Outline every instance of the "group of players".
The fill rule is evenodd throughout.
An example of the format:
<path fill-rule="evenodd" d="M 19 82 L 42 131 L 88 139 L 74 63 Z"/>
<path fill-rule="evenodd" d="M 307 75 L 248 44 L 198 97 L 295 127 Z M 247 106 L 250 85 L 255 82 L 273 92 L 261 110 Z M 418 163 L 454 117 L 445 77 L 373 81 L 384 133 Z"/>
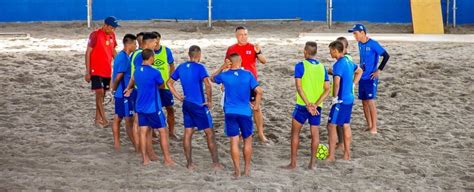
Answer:
<path fill-rule="evenodd" d="M 214 168 L 222 170 L 223 166 L 219 161 L 211 113 L 212 103 L 212 83 L 220 84 L 223 91 L 223 106 L 225 117 L 224 133 L 230 140 L 230 149 L 234 170 L 234 176 L 241 176 L 239 143 L 243 141 L 244 175 L 250 175 L 250 163 L 252 154 L 253 124 L 254 120 L 260 142 L 267 142 L 263 128 L 263 115 L 260 107 L 263 91 L 257 80 L 257 61 L 263 64 L 267 62 L 266 58 L 262 53 L 261 46 L 248 43 L 248 30 L 240 25 L 235 31 L 237 43 L 229 47 L 223 64 L 209 76 L 205 65 L 201 63 L 201 48 L 195 44 L 188 49 L 189 60 L 175 67 L 171 49 L 160 43 L 161 35 L 157 32 L 141 32 L 136 35 L 126 34 L 123 38 L 123 50 L 116 52 L 115 30 L 119 25 L 115 17 L 107 17 L 103 26 L 90 34 L 86 54 L 86 69 L 85 80 L 90 83 L 96 94 L 96 111 L 95 124 L 102 127 L 109 126 L 103 105 L 105 92 L 110 89 L 114 96 L 115 113 L 112 125 L 115 149 L 120 149 L 120 122 L 125 119 L 125 130 L 136 151 L 141 153 L 144 166 L 158 159 L 153 147 L 152 139 L 155 133 L 160 135 L 159 139 L 165 165 L 174 166 L 169 150 L 168 138 L 178 139 L 174 132 L 175 116 L 173 107 L 175 99 L 181 101 L 184 125 L 183 147 L 188 169 L 195 169 L 192 159 L 192 137 L 195 129 L 205 133 Z M 317 49 L 317 42 L 307 42 L 304 47 L 304 60 L 295 65 L 296 104 L 292 116 L 290 164 L 282 168 L 292 169 L 296 168 L 296 160 L 300 131 L 307 120 L 310 124 L 311 140 L 311 158 L 308 166 L 311 170 L 316 162 L 314 155 L 318 151 L 321 114 L 324 100 L 331 94 L 333 98 L 328 120 L 329 154 L 327 161 L 331 162 L 335 161 L 335 151 L 338 147 L 344 151 L 344 159 L 350 159 L 351 128 L 350 124 L 354 95 L 354 85 L 358 85 L 359 97 L 362 101 L 369 132 L 377 134 L 375 101 L 379 75 L 388 61 L 389 55 L 378 42 L 368 37 L 365 26 L 357 23 L 349 32 L 353 33 L 359 47 L 360 55 L 360 65 L 356 65 L 348 52 L 348 40 L 342 37 L 329 44 L 330 56 L 338 61 L 328 69 L 316 59 Z M 181 83 L 182 93 L 174 87 L 177 81 Z M 332 87 L 330 83 L 329 74 L 333 76 Z M 378 65 L 379 56 L 383 57 L 382 63 Z"/>

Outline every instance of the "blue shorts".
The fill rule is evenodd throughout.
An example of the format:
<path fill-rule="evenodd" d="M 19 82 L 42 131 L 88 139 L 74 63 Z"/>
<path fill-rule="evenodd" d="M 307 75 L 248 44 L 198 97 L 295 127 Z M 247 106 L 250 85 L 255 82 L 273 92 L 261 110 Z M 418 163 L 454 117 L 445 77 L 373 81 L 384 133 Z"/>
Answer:
<path fill-rule="evenodd" d="M 308 119 L 309 124 L 313 126 L 318 126 L 320 125 L 321 115 L 321 107 L 317 107 L 317 109 L 319 113 L 319 115 L 313 116 L 309 113 L 306 107 L 306 106 L 299 105 L 297 104 L 292 114 L 292 117 L 298 122 L 303 125 Z"/>
<path fill-rule="evenodd" d="M 203 130 L 207 128 L 211 128 L 213 127 L 213 123 L 210 111 L 209 111 L 207 106 L 201 106 L 194 103 L 188 101 L 184 101 L 183 104 L 182 109 L 183 113 L 184 127 L 187 128 L 192 128 L 197 127 L 198 130 Z"/>
<path fill-rule="evenodd" d="M 362 80 L 362 78 L 359 82 L 359 89 L 358 96 L 360 100 L 369 100 L 376 99 L 377 93 L 378 79 L 374 79 L 373 81 L 372 79 L 366 80 Z"/>
<path fill-rule="evenodd" d="M 236 114 L 225 114 L 225 130 L 224 130 L 227 136 L 228 137 L 232 137 L 237 136 L 241 134 L 244 139 L 247 138 L 253 134 L 253 127 L 252 116 L 248 116 Z"/>
<path fill-rule="evenodd" d="M 120 98 L 115 97 L 114 99 L 115 101 L 115 114 L 120 118 L 133 116 L 134 112 L 134 103 L 130 97 L 126 97 Z"/>
<path fill-rule="evenodd" d="M 174 99 L 172 94 L 170 90 L 164 89 L 159 89 L 160 96 L 161 102 L 163 107 L 167 107 L 175 105 L 174 104 Z"/>
<path fill-rule="evenodd" d="M 340 103 L 332 105 L 331 110 L 329 114 L 329 118 L 328 123 L 330 124 L 341 125 L 348 124 L 350 123 L 352 110 L 353 104 L 345 104 Z"/>
<path fill-rule="evenodd" d="M 138 120 L 139 126 L 148 126 L 152 128 L 152 129 L 165 128 L 166 126 L 166 119 L 164 114 L 162 110 L 161 110 L 157 113 L 138 113 Z"/>

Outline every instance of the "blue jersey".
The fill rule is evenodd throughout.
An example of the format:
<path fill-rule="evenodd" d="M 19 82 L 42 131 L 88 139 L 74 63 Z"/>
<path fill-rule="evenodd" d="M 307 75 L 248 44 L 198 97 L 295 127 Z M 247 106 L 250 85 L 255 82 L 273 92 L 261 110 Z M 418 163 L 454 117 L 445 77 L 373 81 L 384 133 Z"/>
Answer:
<path fill-rule="evenodd" d="M 295 65 L 295 73 L 294 77 L 297 78 L 302 78 L 304 74 L 304 66 L 303 62 L 300 62 Z M 320 62 L 314 59 L 307 59 L 310 63 L 316 65 L 320 64 Z M 326 67 L 325 69 L 325 81 L 329 81 L 329 78 Z"/>
<path fill-rule="evenodd" d="M 170 48 L 166 47 L 166 51 L 168 64 L 173 64 L 174 62 L 174 58 L 172 52 Z M 163 46 L 159 46 L 161 47 L 157 50 L 155 50 L 155 54 L 157 54 L 161 53 Z"/>
<path fill-rule="evenodd" d="M 142 65 L 135 69 L 134 75 L 135 83 L 139 89 L 137 89 L 138 94 L 136 104 L 136 111 L 140 113 L 155 113 L 161 110 L 162 107 L 160 95 L 158 91 L 158 87 L 164 82 L 159 71 L 148 65 Z"/>
<path fill-rule="evenodd" d="M 333 66 L 333 77 L 339 76 L 341 78 L 340 81 L 339 91 L 337 95 L 340 101 L 341 99 L 343 104 L 352 104 L 354 101 L 353 86 L 354 72 L 357 68 L 357 65 L 352 62 L 346 57 L 341 57 Z"/>
<path fill-rule="evenodd" d="M 129 63 L 130 59 L 126 52 L 122 50 L 116 56 L 114 60 L 113 69 L 112 81 L 115 81 L 116 78 L 119 73 L 123 73 L 124 75 L 122 79 L 119 82 L 116 88 L 116 92 L 114 96 L 114 97 L 119 98 L 123 98 L 123 91 L 124 89 L 128 84 L 131 77 L 131 68 Z"/>
<path fill-rule="evenodd" d="M 370 75 L 377 70 L 379 58 L 385 51 L 385 49 L 376 41 L 372 39 L 370 39 L 365 43 L 358 42 L 360 43 L 358 43 L 360 55 L 360 67 L 362 68 L 363 72 L 361 79 L 367 80 L 371 78 Z"/>
<path fill-rule="evenodd" d="M 249 100 L 251 95 L 251 91 L 259 85 L 257 81 L 251 72 L 241 69 L 234 70 L 229 70 L 218 75 L 214 79 L 217 84 L 223 84 L 225 89 L 224 108 L 225 114 L 235 114 L 248 116 L 252 116 L 252 111 Z"/>
<path fill-rule="evenodd" d="M 203 80 L 207 77 L 209 77 L 208 73 L 204 65 L 194 62 L 186 62 L 179 65 L 170 77 L 176 81 L 180 79 L 186 102 L 187 101 L 194 103 L 198 105 L 202 105 L 205 101 L 204 93 L 203 88 Z"/>

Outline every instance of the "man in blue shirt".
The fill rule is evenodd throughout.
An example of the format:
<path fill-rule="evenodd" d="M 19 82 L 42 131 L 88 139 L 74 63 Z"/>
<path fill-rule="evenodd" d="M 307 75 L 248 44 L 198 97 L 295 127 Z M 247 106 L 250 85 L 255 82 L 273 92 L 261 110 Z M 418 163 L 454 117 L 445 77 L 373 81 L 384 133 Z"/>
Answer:
<path fill-rule="evenodd" d="M 165 82 L 169 80 L 170 75 L 174 72 L 175 68 L 173 55 L 171 49 L 165 46 L 160 43 L 162 37 L 160 33 L 154 31 L 150 33 L 153 33 L 156 37 L 156 46 L 154 47 L 155 53 L 155 59 L 153 67 L 159 70 Z M 164 108 L 165 107 L 167 115 L 166 114 L 169 132 L 169 136 L 171 139 L 178 140 L 174 130 L 175 120 L 175 114 L 173 106 L 174 104 L 174 99 L 172 94 L 166 84 L 162 86 L 159 89 L 161 101 Z"/>
<path fill-rule="evenodd" d="M 260 108 L 261 97 L 263 92 L 257 81 L 250 71 L 241 69 L 242 58 L 236 53 L 232 53 L 225 62 L 211 77 L 211 81 L 212 81 L 218 84 L 223 84 L 226 92 L 224 100 L 225 126 L 225 134 L 230 138 L 231 152 L 231 156 L 234 167 L 234 177 L 240 177 L 240 176 L 239 135 L 242 135 L 244 142 L 243 153 L 245 164 L 245 170 L 244 174 L 249 177 L 250 173 L 250 164 L 252 153 L 252 144 L 253 124 L 252 119 L 253 111 L 259 110 Z M 249 101 L 252 89 L 256 94 L 255 105 L 251 105 Z M 223 70 L 230 68 L 224 72 Z"/>
<path fill-rule="evenodd" d="M 169 152 L 169 148 L 167 136 L 166 123 L 165 117 L 163 113 L 158 89 L 164 82 L 159 71 L 150 66 L 154 63 L 154 51 L 151 49 L 144 49 L 141 54 L 144 62 L 135 70 L 134 76 L 135 82 L 138 88 L 137 93 L 136 110 L 138 114 L 140 130 L 140 151 L 142 155 L 144 165 L 148 165 L 152 161 L 158 159 L 152 147 L 152 138 L 151 129 L 156 130 L 157 128 L 160 135 L 160 143 L 164 158 L 165 165 L 170 166 L 174 165 L 174 163 L 171 159 Z M 128 90 L 126 95 L 129 95 L 131 91 Z"/>
<path fill-rule="evenodd" d="M 316 60 L 317 48 L 317 42 L 310 41 L 305 43 L 304 52 L 304 56 L 305 60 L 296 64 L 295 67 L 295 86 L 297 91 L 296 94 L 296 104 L 292 116 L 291 143 L 290 164 L 285 167 L 287 169 L 293 169 L 296 167 L 298 144 L 299 146 L 299 138 L 301 129 L 307 120 L 310 125 L 311 141 L 311 146 L 310 161 L 308 165 L 308 169 L 313 169 L 315 162 L 315 157 L 319 144 L 319 128 L 323 103 L 329 94 L 329 79 L 327 71 L 323 64 Z"/>
<path fill-rule="evenodd" d="M 358 83 L 362 74 L 362 70 L 359 67 L 344 56 L 344 45 L 339 41 L 333 41 L 329 46 L 331 57 L 337 59 L 337 61 L 333 66 L 333 80 L 334 84 L 333 89 L 333 98 L 332 105 L 329 116 L 328 125 L 329 155 L 327 159 L 329 161 L 335 161 L 335 152 L 337 140 L 337 132 L 336 125 L 343 126 L 344 150 L 344 160 L 350 160 L 350 153 L 351 133 L 350 124 L 353 102 L 354 102 L 353 85 Z"/>
<path fill-rule="evenodd" d="M 114 93 L 115 107 L 115 111 L 114 120 L 112 126 L 114 141 L 114 146 L 116 150 L 120 150 L 120 124 L 123 118 L 125 118 L 125 125 L 127 134 L 135 148 L 138 152 L 138 144 L 137 146 L 138 139 L 134 137 L 132 129 L 133 126 L 132 117 L 134 113 L 134 102 L 128 97 L 124 97 L 123 93 L 126 86 L 130 78 L 131 71 L 129 63 L 129 55 L 137 48 L 136 41 L 136 37 L 131 34 L 126 34 L 123 39 L 124 49 L 118 53 L 114 60 L 113 69 L 113 82 L 111 88 L 113 95 Z"/>
<path fill-rule="evenodd" d="M 369 131 L 373 134 L 377 134 L 377 114 L 375 101 L 377 92 L 378 80 L 380 73 L 388 61 L 389 57 L 390 57 L 386 50 L 376 41 L 372 39 L 367 36 L 367 31 L 364 25 L 360 24 L 357 24 L 347 31 L 353 33 L 354 37 L 358 43 L 359 50 L 360 54 L 360 67 L 362 68 L 363 72 L 359 85 L 359 97 L 362 101 L 364 112 L 365 117 L 368 125 L 367 131 Z M 378 67 L 379 57 L 382 56 L 383 58 L 379 66 Z"/>
<path fill-rule="evenodd" d="M 199 63 L 201 58 L 201 50 L 199 46 L 194 45 L 189 48 L 188 54 L 190 59 L 188 62 L 180 64 L 171 76 L 167 83 L 169 89 L 178 100 L 184 102 L 182 107 L 185 131 L 184 134 L 183 145 L 185 156 L 187 160 L 187 168 L 192 170 L 194 167 L 191 156 L 192 152 L 191 142 L 192 136 L 194 132 L 193 128 L 196 127 L 199 131 L 204 130 L 207 140 L 208 147 L 210 152 L 214 168 L 224 168 L 219 162 L 213 127 L 213 123 L 210 111 L 209 110 L 212 106 L 212 88 L 206 68 L 203 64 Z M 179 80 L 181 81 L 184 97 L 175 90 L 174 83 Z M 205 95 L 203 89 L 203 82 L 205 86 Z"/>

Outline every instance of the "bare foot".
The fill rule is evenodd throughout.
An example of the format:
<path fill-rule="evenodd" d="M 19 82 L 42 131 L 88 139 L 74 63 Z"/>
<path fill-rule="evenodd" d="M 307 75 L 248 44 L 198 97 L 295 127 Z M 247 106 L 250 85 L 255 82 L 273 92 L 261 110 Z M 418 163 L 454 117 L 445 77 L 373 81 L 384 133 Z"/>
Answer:
<path fill-rule="evenodd" d="M 346 160 L 350 160 L 350 155 L 348 154 L 344 154 L 343 159 Z"/>
<path fill-rule="evenodd" d="M 331 164 L 335 163 L 335 158 L 327 158 L 327 159 L 323 161 L 327 164 Z"/>
<path fill-rule="evenodd" d="M 294 170 L 296 167 L 296 165 L 292 165 L 291 163 L 288 165 L 284 166 L 280 166 L 280 168 L 290 170 Z"/>
<path fill-rule="evenodd" d="M 119 152 L 120 150 L 120 144 L 114 144 L 114 148 L 116 152 Z"/>
<path fill-rule="evenodd" d="M 178 137 L 174 134 L 170 134 L 169 137 L 171 140 L 176 141 L 180 141 L 179 137 Z"/>
<path fill-rule="evenodd" d="M 310 170 L 313 170 L 315 166 L 315 164 L 313 163 L 309 163 L 307 168 Z"/>
<path fill-rule="evenodd" d="M 241 174 L 240 171 L 238 172 L 234 172 L 233 177 L 234 175 L 234 179 L 236 179 L 240 178 Z"/>
<path fill-rule="evenodd" d="M 144 158 L 143 161 L 143 165 L 146 166 L 152 162 L 147 158 Z"/>
<path fill-rule="evenodd" d="M 192 171 L 196 169 L 196 165 L 192 163 L 191 164 L 187 164 L 186 166 L 188 170 Z"/>
<path fill-rule="evenodd" d="M 150 160 L 153 161 L 157 161 L 158 160 L 158 156 L 155 154 L 151 155 L 149 155 Z"/>
<path fill-rule="evenodd" d="M 259 138 L 259 142 L 263 144 L 264 143 L 268 143 L 268 139 L 264 136 L 266 135 L 259 135 L 258 138 Z"/>
<path fill-rule="evenodd" d="M 175 162 L 171 160 L 165 160 L 164 163 L 164 165 L 170 167 L 174 167 L 175 166 Z"/>
<path fill-rule="evenodd" d="M 246 170 L 244 173 L 244 174 L 246 177 L 250 177 L 250 170 Z"/>
<path fill-rule="evenodd" d="M 220 163 L 213 163 L 212 166 L 214 170 L 220 170 L 224 169 L 224 165 Z"/>

